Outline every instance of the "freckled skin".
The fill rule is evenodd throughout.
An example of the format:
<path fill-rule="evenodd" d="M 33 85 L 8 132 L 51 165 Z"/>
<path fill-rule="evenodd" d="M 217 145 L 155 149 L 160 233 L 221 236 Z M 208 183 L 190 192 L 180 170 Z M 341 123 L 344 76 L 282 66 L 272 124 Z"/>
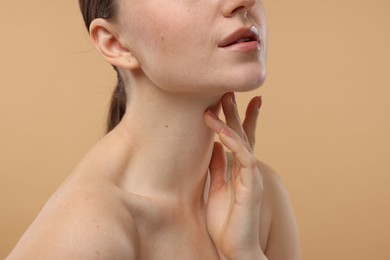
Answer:
<path fill-rule="evenodd" d="M 267 28 L 263 5 L 261 1 L 249 1 L 245 3 L 222 3 L 222 1 L 215 1 L 211 3 L 207 0 L 191 1 L 162 1 L 153 0 L 141 2 L 123 1 L 119 16 L 120 24 L 124 33 L 123 38 L 141 65 L 142 70 L 155 85 L 165 90 L 191 92 L 195 90 L 203 92 L 212 90 L 228 92 L 232 90 L 232 85 L 238 91 L 246 91 L 257 88 L 264 82 L 267 44 Z M 218 48 L 218 43 L 242 26 L 250 26 L 254 25 L 258 28 L 262 41 L 262 49 L 258 54 L 241 56 L 232 54 L 228 55 Z M 234 10 L 234 6 L 252 5 L 247 15 L 244 14 L 246 7 L 236 12 L 232 15 L 225 14 Z M 237 64 L 238 59 L 246 60 Z"/>
<path fill-rule="evenodd" d="M 298 233 L 288 194 L 273 169 L 255 159 L 253 152 L 256 123 L 261 101 L 257 96 L 249 103 L 243 123 L 238 115 L 233 93 L 255 89 L 264 82 L 267 41 L 266 23 L 263 4 L 258 0 L 187 0 L 149 1 L 128 0 L 121 1 L 116 21 L 95 19 L 90 26 L 91 38 L 99 53 L 111 64 L 117 67 L 123 77 L 128 95 L 127 111 L 120 123 L 91 149 L 48 202 L 7 259 L 197 259 L 259 259 L 300 260 Z M 261 50 L 248 53 L 225 51 L 217 45 L 237 29 L 256 25 L 261 37 Z M 226 121 L 219 120 L 218 114 L 221 109 Z M 220 138 L 214 144 L 215 134 Z"/>

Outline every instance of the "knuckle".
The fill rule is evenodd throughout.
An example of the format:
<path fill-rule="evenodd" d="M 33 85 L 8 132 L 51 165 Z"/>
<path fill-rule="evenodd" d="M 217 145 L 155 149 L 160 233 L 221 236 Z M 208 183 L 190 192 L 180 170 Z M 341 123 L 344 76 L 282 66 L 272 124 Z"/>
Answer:
<path fill-rule="evenodd" d="M 255 144 L 256 140 L 256 138 L 254 134 L 252 134 L 249 136 L 249 140 L 251 140 L 251 143 L 254 144 Z"/>
<path fill-rule="evenodd" d="M 248 166 L 252 169 L 257 169 L 257 159 L 253 156 L 254 155 L 250 153 L 248 160 Z"/>

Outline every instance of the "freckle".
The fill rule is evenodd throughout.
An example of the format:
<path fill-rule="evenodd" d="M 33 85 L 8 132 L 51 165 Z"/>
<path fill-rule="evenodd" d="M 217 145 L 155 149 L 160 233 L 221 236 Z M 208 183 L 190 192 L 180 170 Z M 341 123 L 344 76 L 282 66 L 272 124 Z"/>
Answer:
<path fill-rule="evenodd" d="M 97 253 L 95 254 L 100 255 L 100 252 L 98 251 L 95 252 Z"/>
<path fill-rule="evenodd" d="M 96 225 L 96 228 L 100 228 L 100 226 L 98 225 Z"/>
<path fill-rule="evenodd" d="M 165 37 L 163 35 L 161 38 L 161 41 L 164 41 L 165 39 Z"/>
<path fill-rule="evenodd" d="M 164 126 L 167 128 L 170 126 L 166 125 Z"/>

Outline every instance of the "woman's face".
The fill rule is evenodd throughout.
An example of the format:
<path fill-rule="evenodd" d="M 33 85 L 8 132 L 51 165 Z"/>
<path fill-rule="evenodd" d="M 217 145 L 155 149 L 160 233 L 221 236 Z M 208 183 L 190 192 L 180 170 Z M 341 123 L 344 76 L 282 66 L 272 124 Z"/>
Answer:
<path fill-rule="evenodd" d="M 267 34 L 264 8 L 260 0 L 119 0 L 119 26 L 123 39 L 139 62 L 143 73 L 157 86 L 166 90 L 187 92 L 212 91 L 246 91 L 259 87 L 265 79 L 265 71 Z"/>

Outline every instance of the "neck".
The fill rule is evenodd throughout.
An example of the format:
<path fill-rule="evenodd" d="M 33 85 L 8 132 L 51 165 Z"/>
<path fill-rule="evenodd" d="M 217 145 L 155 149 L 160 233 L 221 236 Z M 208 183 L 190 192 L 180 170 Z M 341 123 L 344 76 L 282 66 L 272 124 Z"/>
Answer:
<path fill-rule="evenodd" d="M 215 111 L 219 110 L 219 102 L 222 94 L 212 96 L 205 94 L 173 94 L 160 89 L 143 87 L 145 88 L 134 88 L 129 95 L 130 99 L 128 105 L 127 112 L 118 128 L 128 140 L 129 147 L 131 152 L 123 181 L 123 185 L 132 192 L 146 196 L 164 198 L 187 205 L 193 205 L 203 202 L 204 188 L 213 147 L 214 134 L 205 124 L 203 120 L 204 113 L 209 107 Z"/>

